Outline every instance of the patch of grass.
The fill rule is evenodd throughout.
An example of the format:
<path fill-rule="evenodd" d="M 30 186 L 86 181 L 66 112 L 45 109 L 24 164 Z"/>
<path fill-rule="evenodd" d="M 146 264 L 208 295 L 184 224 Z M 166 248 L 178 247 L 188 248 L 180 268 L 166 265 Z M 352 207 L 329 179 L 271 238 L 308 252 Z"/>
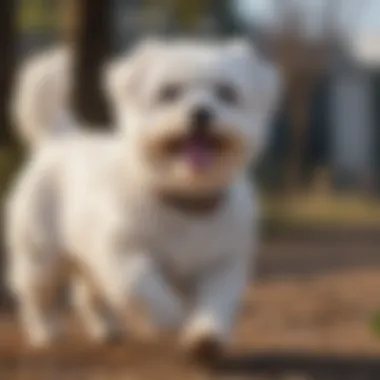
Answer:
<path fill-rule="evenodd" d="M 376 312 L 372 319 L 370 323 L 370 326 L 371 330 L 376 337 L 379 338 L 380 338 L 380 310 L 377 312 Z"/>
<path fill-rule="evenodd" d="M 327 196 L 305 195 L 292 198 L 266 198 L 264 201 L 264 216 L 266 223 L 280 227 L 298 227 L 302 228 L 313 227 L 329 227 L 333 228 L 356 227 L 362 228 L 366 227 L 373 228 L 380 225 L 380 200 L 372 199 L 368 197 L 352 196 Z"/>

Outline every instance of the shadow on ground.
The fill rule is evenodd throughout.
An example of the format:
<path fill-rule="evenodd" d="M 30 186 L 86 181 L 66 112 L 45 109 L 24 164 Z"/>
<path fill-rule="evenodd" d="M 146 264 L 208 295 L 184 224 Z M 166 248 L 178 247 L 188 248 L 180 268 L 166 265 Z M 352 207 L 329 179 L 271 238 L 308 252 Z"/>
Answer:
<path fill-rule="evenodd" d="M 50 350 L 49 354 L 39 355 L 27 353 L 1 359 L 0 364 L 0 373 L 1 379 L 56 380 L 107 380 L 131 379 L 158 380 L 165 379 L 170 380 L 189 379 L 242 379 L 283 380 L 287 379 L 308 380 L 378 380 L 380 376 L 380 361 L 377 357 L 341 356 L 326 356 L 296 353 L 262 353 L 258 352 L 246 353 L 234 353 L 213 367 L 207 368 L 188 363 L 176 352 L 167 345 L 153 348 L 139 346 L 124 348 L 111 348 L 100 350 L 83 350 L 78 347 L 59 352 Z"/>
<path fill-rule="evenodd" d="M 378 307 L 377 300 L 380 283 L 380 235 L 376 233 L 354 235 L 347 232 L 336 235 L 320 237 L 308 234 L 291 238 L 278 238 L 265 243 L 260 250 L 256 281 L 253 287 L 248 289 L 246 305 L 237 334 L 237 345 L 233 347 L 231 354 L 210 371 L 186 362 L 170 342 L 161 342 L 159 346 L 142 346 L 137 344 L 102 346 L 94 346 L 87 343 L 83 333 L 83 326 L 70 322 L 71 337 L 53 350 L 43 353 L 33 352 L 25 348 L 13 313 L 3 313 L 0 319 L 0 380 L 154 380 L 205 379 L 306 380 L 380 380 L 380 341 L 371 333 L 368 322 Z"/>

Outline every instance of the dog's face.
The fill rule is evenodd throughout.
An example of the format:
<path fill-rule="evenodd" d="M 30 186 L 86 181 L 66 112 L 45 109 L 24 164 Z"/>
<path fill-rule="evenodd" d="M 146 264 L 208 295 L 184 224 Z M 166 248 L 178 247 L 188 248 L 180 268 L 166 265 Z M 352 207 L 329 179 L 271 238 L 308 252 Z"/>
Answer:
<path fill-rule="evenodd" d="M 268 127 L 268 117 L 272 114 L 279 90 L 279 81 L 276 71 L 258 59 L 249 45 L 242 42 L 217 43 L 171 42 L 149 42 L 141 46 L 127 58 L 121 59 L 112 66 L 107 73 L 108 89 L 118 123 L 125 132 L 127 148 L 132 153 L 141 173 L 148 176 L 160 188 L 201 194 L 218 191 L 226 187 L 264 148 Z"/>

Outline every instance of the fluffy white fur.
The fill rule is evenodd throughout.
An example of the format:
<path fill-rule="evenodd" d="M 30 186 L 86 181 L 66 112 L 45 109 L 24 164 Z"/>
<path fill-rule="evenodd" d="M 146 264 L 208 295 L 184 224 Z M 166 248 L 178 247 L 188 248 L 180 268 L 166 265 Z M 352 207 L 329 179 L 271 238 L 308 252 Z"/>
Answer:
<path fill-rule="evenodd" d="M 114 112 L 118 132 L 110 136 L 75 134 L 66 139 L 40 138 L 38 147 L 19 176 L 11 196 L 7 215 L 9 259 L 9 283 L 18 299 L 21 317 L 31 343 L 35 345 L 48 344 L 57 333 L 52 314 L 56 288 L 60 280 L 70 276 L 74 289 L 76 305 L 92 337 L 104 339 L 112 328 L 96 309 L 98 301 L 105 302 L 129 331 L 145 333 L 147 326 L 133 317 L 138 305 L 146 309 L 151 322 L 161 328 L 180 329 L 180 339 L 188 349 L 196 349 L 210 340 L 224 346 L 228 342 L 250 272 L 252 257 L 257 240 L 257 224 L 258 202 L 247 178 L 247 169 L 252 160 L 256 160 L 265 145 L 268 123 L 279 94 L 279 79 L 275 70 L 259 60 L 248 43 L 237 41 L 202 43 L 184 40 L 147 42 L 109 66 L 105 82 Z M 188 133 L 190 128 L 189 115 L 196 107 L 207 107 L 213 114 L 212 132 L 225 138 L 225 149 L 214 157 L 208 166 L 199 171 L 180 155 L 175 157 L 166 150 L 167 143 Z M 218 192 L 225 192 L 225 199 L 215 210 L 204 215 L 194 215 L 172 208 L 160 200 L 161 191 L 195 199 Z M 164 102 L 160 97 L 166 87 L 174 84 L 180 88 L 177 98 Z M 190 286 L 191 298 L 188 304 L 172 282 L 173 278 Z M 225 98 L 216 90 L 221 86 L 230 86 L 234 99 Z M 68 131 L 75 123 L 66 121 Z M 40 101 L 39 89 L 38 96 L 33 101 Z"/>
<path fill-rule="evenodd" d="M 76 125 L 69 109 L 68 97 L 71 86 L 71 77 L 72 51 L 66 47 L 57 47 L 32 57 L 28 59 L 22 67 L 16 80 L 12 106 L 11 109 L 17 129 L 25 144 L 34 150 L 47 139 L 71 133 Z"/>

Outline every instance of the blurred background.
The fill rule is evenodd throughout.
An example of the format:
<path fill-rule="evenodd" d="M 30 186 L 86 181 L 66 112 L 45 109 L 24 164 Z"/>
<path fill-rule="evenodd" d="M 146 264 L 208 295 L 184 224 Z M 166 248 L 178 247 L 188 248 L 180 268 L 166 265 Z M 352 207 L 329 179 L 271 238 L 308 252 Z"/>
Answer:
<path fill-rule="evenodd" d="M 29 55 L 61 42 L 73 45 L 76 51 L 75 80 L 73 106 L 78 117 L 97 125 L 108 125 L 111 121 L 99 84 L 99 72 L 103 62 L 148 35 L 195 35 L 201 37 L 247 35 L 264 57 L 277 63 L 285 79 L 285 91 L 281 107 L 271 127 L 271 143 L 256 173 L 262 191 L 263 203 L 264 242 L 260 250 L 255 288 L 247 293 L 247 306 L 236 338 L 238 347 L 259 352 L 287 351 L 359 355 L 380 355 L 380 299 L 377 294 L 380 287 L 380 15 L 380 0 L 111 0 L 2 0 L 0 6 L 0 42 L 2 54 L 0 62 L 0 191 L 3 196 L 12 177 L 23 160 L 23 152 L 12 132 L 12 124 L 7 111 L 13 82 L 19 62 Z M 0 298 L 4 316 L 0 331 L 6 331 L 4 342 L 12 346 L 16 327 L 8 313 L 10 303 L 3 289 Z"/>

